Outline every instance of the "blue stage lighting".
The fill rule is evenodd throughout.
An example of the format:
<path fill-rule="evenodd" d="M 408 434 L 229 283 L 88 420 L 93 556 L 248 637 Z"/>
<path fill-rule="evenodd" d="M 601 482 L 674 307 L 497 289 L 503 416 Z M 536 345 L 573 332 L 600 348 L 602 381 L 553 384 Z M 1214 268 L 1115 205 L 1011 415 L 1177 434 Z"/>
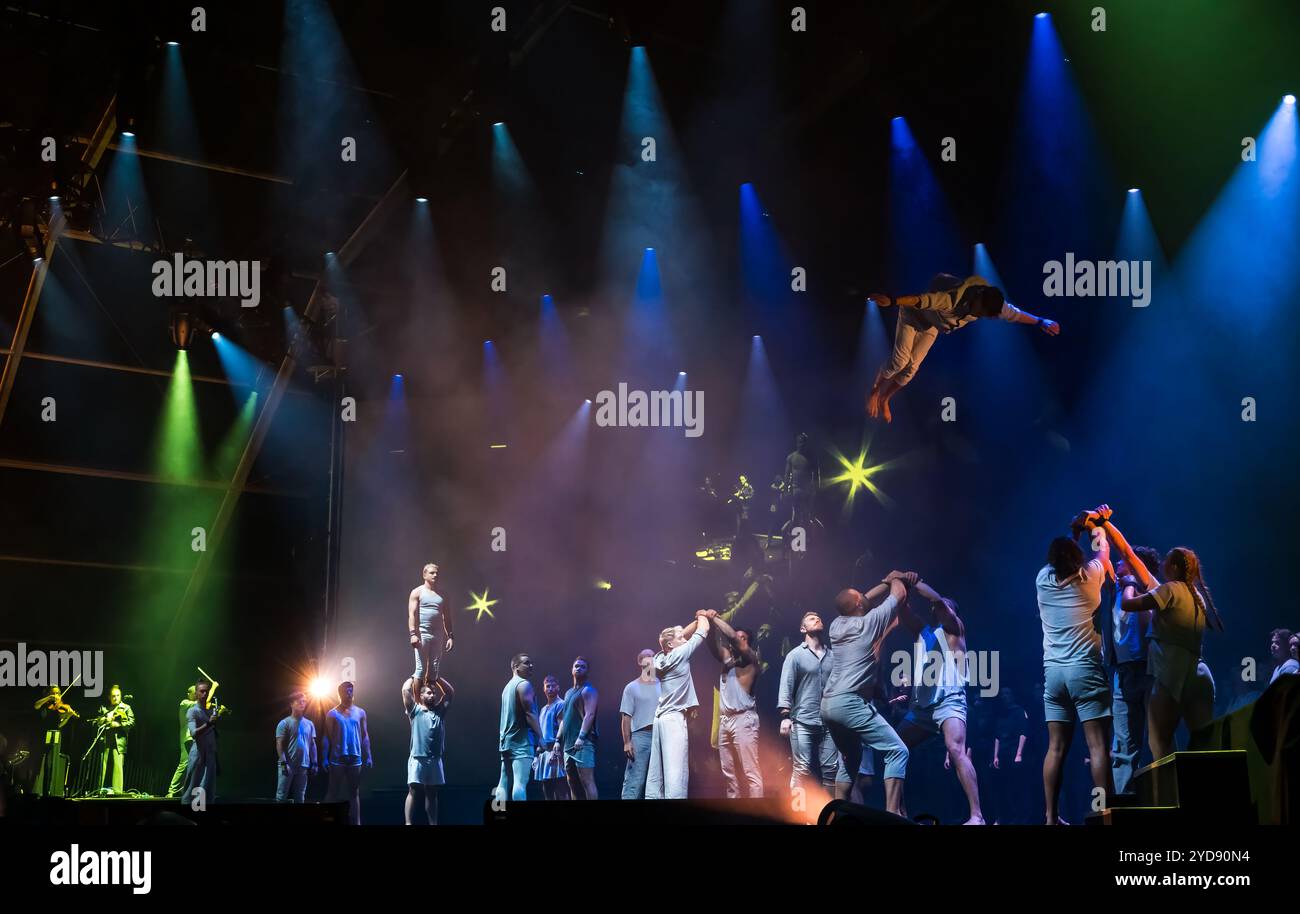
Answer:
<path fill-rule="evenodd" d="M 419 196 L 415 198 L 415 202 L 420 204 L 424 204 L 428 203 L 428 198 L 423 196 Z"/>
<path fill-rule="evenodd" d="M 1135 194 L 1139 193 L 1139 188 L 1134 187 L 1128 189 L 1128 193 L 1131 194 Z"/>
<path fill-rule="evenodd" d="M 1286 94 L 1283 99 L 1284 103 L 1290 105 L 1294 105 L 1296 102 L 1296 96 L 1293 94 Z"/>

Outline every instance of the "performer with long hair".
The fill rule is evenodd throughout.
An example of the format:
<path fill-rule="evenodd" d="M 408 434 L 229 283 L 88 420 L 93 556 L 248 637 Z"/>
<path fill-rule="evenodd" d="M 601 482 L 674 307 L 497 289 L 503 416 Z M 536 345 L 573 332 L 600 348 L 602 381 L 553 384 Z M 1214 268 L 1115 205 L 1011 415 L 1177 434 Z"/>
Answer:
<path fill-rule="evenodd" d="M 1106 536 L 1094 537 L 1095 556 L 1085 562 L 1082 549 L 1074 539 L 1061 535 L 1050 542 L 1046 561 L 1035 580 L 1043 637 L 1044 691 L 1043 700 L 1049 740 L 1043 766 L 1046 824 L 1060 824 L 1059 799 L 1065 760 L 1073 739 L 1076 719 L 1081 724 L 1088 747 L 1090 768 L 1095 787 L 1104 790 L 1107 804 L 1113 791 L 1109 746 L 1110 691 L 1103 666 L 1101 633 L 1092 619 L 1101 603 L 1101 587 L 1111 567 Z"/>
<path fill-rule="evenodd" d="M 1154 761 L 1174 752 L 1174 734 L 1181 719 L 1191 732 L 1203 728 L 1213 718 L 1215 687 L 1212 674 L 1202 659 L 1203 636 L 1207 626 L 1221 633 L 1225 627 L 1205 581 L 1199 557 L 1189 547 L 1175 547 L 1166 554 L 1162 567 L 1165 583 L 1158 582 L 1111 521 L 1111 509 L 1105 504 L 1089 514 L 1088 521 L 1113 541 L 1142 582 L 1144 594 L 1122 601 L 1124 612 L 1151 612 L 1152 635 L 1149 643 L 1148 668 L 1152 681 L 1148 710 L 1149 743 Z"/>

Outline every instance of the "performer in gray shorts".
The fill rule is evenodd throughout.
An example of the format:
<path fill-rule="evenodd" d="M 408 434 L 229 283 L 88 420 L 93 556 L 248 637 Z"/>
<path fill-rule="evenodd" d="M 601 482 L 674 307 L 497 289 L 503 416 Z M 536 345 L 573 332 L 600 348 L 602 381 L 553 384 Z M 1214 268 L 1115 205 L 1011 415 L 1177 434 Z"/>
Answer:
<path fill-rule="evenodd" d="M 900 728 L 900 735 L 909 749 L 936 735 L 943 735 L 950 765 L 954 768 L 968 802 L 970 812 L 966 825 L 985 825 L 979 798 L 977 774 L 966 748 L 967 711 L 965 662 L 966 638 L 964 624 L 958 615 L 955 601 L 941 596 L 919 578 L 913 590 L 930 603 L 926 619 L 910 614 L 903 617 L 905 622 L 917 635 L 912 662 L 913 685 L 909 710 Z"/>

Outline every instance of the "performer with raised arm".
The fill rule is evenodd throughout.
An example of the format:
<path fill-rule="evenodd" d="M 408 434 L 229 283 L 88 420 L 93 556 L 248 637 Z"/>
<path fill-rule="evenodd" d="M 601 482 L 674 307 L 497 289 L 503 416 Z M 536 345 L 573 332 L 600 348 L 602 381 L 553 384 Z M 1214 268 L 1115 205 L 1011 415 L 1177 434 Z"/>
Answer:
<path fill-rule="evenodd" d="M 589 665 L 585 658 L 577 657 L 572 666 L 573 686 L 565 693 L 560 727 L 555 744 L 562 748 L 570 796 L 575 799 L 596 800 L 598 796 L 594 777 L 598 731 L 596 716 L 598 705 L 598 691 L 590 684 L 588 675 Z"/>
<path fill-rule="evenodd" d="M 868 298 L 879 307 L 900 306 L 891 357 L 880 369 L 867 399 L 866 409 L 869 416 L 891 422 L 890 399 L 912 379 L 940 333 L 950 333 L 979 318 L 996 318 L 1013 323 L 1038 325 L 1046 334 L 1054 336 L 1060 333 L 1060 324 L 1024 311 L 1007 302 L 1002 291 L 979 276 L 971 276 L 963 280 L 950 274 L 939 274 L 932 280 L 928 292 L 892 298 L 882 294 L 873 294 Z"/>
<path fill-rule="evenodd" d="M 653 668 L 661 686 L 661 692 L 652 730 L 650 765 L 646 788 L 646 799 L 686 799 L 689 786 L 689 751 L 687 714 L 693 716 L 698 705 L 690 668 L 691 656 L 708 635 L 710 623 L 705 610 L 698 610 L 694 621 L 686 626 L 672 626 L 661 631 L 659 640 L 661 651 L 654 657 Z"/>
<path fill-rule="evenodd" d="M 753 690 L 760 670 L 759 659 L 752 645 L 749 631 L 740 627 L 734 628 L 713 610 L 707 610 L 706 616 L 711 624 L 710 636 L 706 641 L 710 650 L 723 666 L 720 676 L 719 693 L 720 698 L 717 746 L 728 798 L 746 797 L 759 798 L 763 797 L 763 781 L 758 747 L 759 721 Z"/>
<path fill-rule="evenodd" d="M 303 803 L 308 784 L 308 776 L 317 773 L 319 764 L 315 728 L 311 719 L 305 716 L 307 697 L 301 690 L 290 694 L 290 714 L 279 722 L 276 729 L 276 750 L 278 759 L 276 801 L 282 803 L 286 802 Z"/>
<path fill-rule="evenodd" d="M 908 749 L 885 718 L 870 703 L 876 687 L 880 648 L 885 638 L 898 622 L 898 616 L 908 596 L 904 581 L 915 582 L 915 576 L 895 571 L 865 595 L 854 589 L 845 589 L 835 598 L 839 616 L 831 624 L 828 632 L 835 663 L 822 695 L 821 715 L 849 771 L 859 771 L 864 745 L 882 752 L 885 760 L 884 783 L 887 811 L 903 816 L 903 788 L 908 757 Z M 868 603 L 886 593 L 883 601 L 868 611 Z"/>
<path fill-rule="evenodd" d="M 63 699 L 64 691 L 57 685 L 52 685 L 34 705 L 39 714 L 44 735 L 42 756 L 39 770 L 32 792 L 38 796 L 63 796 L 69 759 L 62 752 L 64 727 L 72 720 L 81 716 Z"/>
<path fill-rule="evenodd" d="M 324 723 L 323 765 L 329 774 L 326 802 L 348 802 L 348 824 L 361 825 L 359 793 L 363 769 L 373 767 L 366 712 L 354 703 L 354 683 L 345 680 L 337 688 L 339 703 L 327 713 Z"/>
<path fill-rule="evenodd" d="M 537 714 L 534 690 L 529 679 L 533 670 L 533 663 L 529 654 L 521 653 L 513 656 L 510 662 L 512 676 L 502 691 L 499 725 L 499 750 L 501 761 L 500 777 L 495 793 L 498 801 L 503 802 L 508 797 L 516 802 L 526 800 L 533 757 L 542 749 L 542 736 Z"/>
<path fill-rule="evenodd" d="M 1162 569 L 1167 582 L 1159 583 L 1111 521 L 1111 509 L 1104 504 L 1088 515 L 1088 522 L 1112 539 L 1140 580 L 1145 593 L 1122 601 L 1121 610 L 1131 613 L 1150 612 L 1152 633 L 1148 646 L 1148 671 L 1153 679 L 1148 709 L 1149 741 L 1154 761 L 1174 752 L 1174 734 L 1181 719 L 1192 733 L 1206 726 L 1213 717 L 1215 687 L 1212 674 L 1202 659 L 1202 643 L 1206 627 L 1222 632 L 1225 627 L 1205 581 L 1198 555 L 1187 547 L 1174 547 L 1165 557 Z"/>
<path fill-rule="evenodd" d="M 622 740 L 626 761 L 621 799 L 643 799 L 649 769 L 653 724 L 662 687 L 654 674 L 654 650 L 642 649 L 637 658 L 640 675 L 625 686 L 619 708 Z"/>
<path fill-rule="evenodd" d="M 804 640 L 786 654 L 782 668 L 777 708 L 781 717 L 780 734 L 790 739 L 792 759 L 791 789 L 807 789 L 809 782 L 818 783 L 828 792 L 842 799 L 847 797 L 850 786 L 850 778 L 832 739 L 825 729 L 820 712 L 821 696 L 831 672 L 833 660 L 826 638 L 824 623 L 819 614 L 810 611 L 802 617 L 799 630 Z"/>
<path fill-rule="evenodd" d="M 215 800 L 215 778 L 218 772 L 218 751 L 216 726 L 220 720 L 222 708 L 211 703 L 210 698 L 214 683 L 204 676 L 195 682 L 195 703 L 187 710 L 187 729 L 191 742 L 185 781 L 180 797 L 183 804 L 192 805 L 197 802 L 205 805 Z"/>
<path fill-rule="evenodd" d="M 902 619 L 916 636 L 912 667 L 912 691 L 909 709 L 898 733 L 910 750 L 935 735 L 943 736 L 950 765 L 955 771 L 969 805 L 968 825 L 986 824 L 981 807 L 976 770 L 967 751 L 966 632 L 955 601 L 942 596 L 924 581 L 918 579 L 913 591 L 930 603 L 924 619 L 908 613 Z"/>
<path fill-rule="evenodd" d="M 1107 641 L 1108 661 L 1111 673 L 1113 735 L 1111 752 L 1114 785 L 1117 793 L 1126 793 L 1139 767 L 1138 762 L 1145 741 L 1147 725 L 1147 705 L 1152 682 L 1148 672 L 1148 643 L 1151 633 L 1151 611 L 1123 612 L 1123 602 L 1146 592 L 1126 556 L 1115 563 L 1117 579 L 1114 598 L 1111 602 L 1110 637 Z M 1146 547 L 1134 547 L 1134 552 L 1147 571 L 1154 575 L 1159 570 L 1160 558 L 1156 550 Z"/>
<path fill-rule="evenodd" d="M 1071 537 L 1057 536 L 1049 545 L 1047 561 L 1035 579 L 1043 635 L 1044 709 L 1049 741 L 1043 764 L 1046 824 L 1065 824 L 1059 815 L 1059 798 L 1065 760 L 1073 739 L 1076 719 L 1083 728 L 1094 787 L 1104 791 L 1107 805 L 1113 792 L 1109 746 L 1110 692 L 1102 661 L 1102 635 L 1093 618 L 1101 602 L 1101 588 L 1111 566 L 1106 536 L 1093 537 L 1094 556 L 1086 561 L 1081 547 Z"/>
<path fill-rule="evenodd" d="M 443 598 L 435 589 L 439 570 L 437 564 L 429 563 L 422 568 L 423 583 L 411 591 L 408 598 L 408 625 L 410 640 L 415 656 L 414 689 L 413 694 L 419 694 L 427 678 L 434 681 L 439 677 L 442 653 L 451 651 L 453 647 L 452 624 L 451 615 L 443 612 Z"/>
<path fill-rule="evenodd" d="M 410 751 L 407 769 L 408 793 L 404 805 L 405 825 L 413 825 L 415 809 L 421 793 L 428 825 L 436 825 L 438 820 L 438 790 L 445 782 L 443 759 L 446 743 L 444 717 L 447 708 L 454 697 L 454 689 L 444 677 L 422 685 L 418 701 L 413 693 L 414 678 L 410 678 L 403 684 L 402 699 L 411 727 Z"/>

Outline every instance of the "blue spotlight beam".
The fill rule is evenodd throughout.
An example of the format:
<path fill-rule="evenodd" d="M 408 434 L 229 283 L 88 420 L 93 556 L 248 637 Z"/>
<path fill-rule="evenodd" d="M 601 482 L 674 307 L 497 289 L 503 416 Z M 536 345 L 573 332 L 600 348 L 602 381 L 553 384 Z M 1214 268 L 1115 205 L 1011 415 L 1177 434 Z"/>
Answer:
<path fill-rule="evenodd" d="M 925 289 L 936 272 L 953 271 L 963 258 L 963 248 L 955 217 L 923 151 L 917 143 L 905 118 L 897 115 L 891 122 L 890 192 L 890 229 L 892 280 L 898 293 L 903 294 Z"/>

